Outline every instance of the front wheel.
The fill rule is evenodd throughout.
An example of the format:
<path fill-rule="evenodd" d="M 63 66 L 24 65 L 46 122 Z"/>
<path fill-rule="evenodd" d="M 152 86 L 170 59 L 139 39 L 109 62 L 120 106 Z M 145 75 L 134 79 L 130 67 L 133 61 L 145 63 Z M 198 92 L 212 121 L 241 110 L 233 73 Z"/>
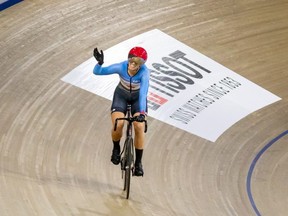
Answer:
<path fill-rule="evenodd" d="M 131 173 L 133 158 L 132 159 L 133 152 L 132 154 L 133 148 L 133 142 L 132 138 L 128 138 L 126 141 L 126 150 L 125 154 L 126 158 L 125 171 L 124 186 L 124 190 L 126 190 L 126 199 L 130 198 L 129 197 L 130 191 L 130 185 Z"/>

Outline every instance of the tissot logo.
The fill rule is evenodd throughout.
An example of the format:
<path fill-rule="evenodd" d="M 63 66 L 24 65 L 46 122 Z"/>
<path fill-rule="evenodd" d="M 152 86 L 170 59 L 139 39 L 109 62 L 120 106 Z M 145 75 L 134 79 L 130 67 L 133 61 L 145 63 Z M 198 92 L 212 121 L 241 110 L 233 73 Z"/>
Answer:
<path fill-rule="evenodd" d="M 192 60 L 186 57 L 188 55 L 178 49 L 167 56 L 162 58 L 162 63 L 152 63 L 152 70 L 150 67 L 150 88 L 153 89 L 153 93 L 149 92 L 148 99 L 148 107 L 155 111 L 175 96 L 197 82 L 197 80 L 202 79 L 208 74 L 212 73 L 212 71 Z M 199 93 L 193 96 L 185 103 L 177 108 L 178 109 L 169 115 L 170 118 L 181 122 L 187 124 L 200 113 L 209 106 L 214 103 L 222 97 L 226 95 L 234 89 L 242 85 L 241 83 L 230 77 L 226 77 L 217 83 L 214 83 Z M 160 92 L 163 96 L 156 94 Z"/>
<path fill-rule="evenodd" d="M 206 68 L 187 58 L 185 53 L 177 49 L 176 51 L 163 58 L 161 63 L 152 63 L 152 69 L 150 68 L 151 73 L 150 76 L 150 88 L 154 89 L 153 94 L 151 92 L 148 97 L 148 107 L 153 110 L 156 110 L 162 105 L 169 100 L 169 98 L 173 97 L 180 92 L 186 89 L 186 86 L 192 85 L 196 82 L 193 80 L 202 79 L 205 74 L 212 72 Z M 165 95 L 162 97 L 157 94 L 158 91 Z"/>

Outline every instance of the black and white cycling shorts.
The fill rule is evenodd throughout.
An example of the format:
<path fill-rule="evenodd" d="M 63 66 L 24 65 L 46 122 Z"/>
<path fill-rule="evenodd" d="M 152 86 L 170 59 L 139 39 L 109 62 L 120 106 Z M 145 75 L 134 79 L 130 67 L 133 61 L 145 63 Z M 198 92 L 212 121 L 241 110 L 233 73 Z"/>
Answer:
<path fill-rule="evenodd" d="M 111 113 L 115 112 L 116 111 L 124 113 L 124 115 L 126 115 L 127 109 L 127 104 L 131 104 L 131 109 L 132 117 L 135 113 L 140 112 L 139 101 L 139 89 L 137 90 L 131 90 L 131 91 L 122 86 L 122 85 L 120 82 L 115 89 L 112 103 L 111 108 Z"/>

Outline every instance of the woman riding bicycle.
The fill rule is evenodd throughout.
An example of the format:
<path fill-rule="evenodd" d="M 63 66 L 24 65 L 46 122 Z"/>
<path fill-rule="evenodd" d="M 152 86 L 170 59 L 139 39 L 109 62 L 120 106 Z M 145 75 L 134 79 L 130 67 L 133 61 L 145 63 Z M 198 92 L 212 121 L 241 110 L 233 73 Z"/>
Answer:
<path fill-rule="evenodd" d="M 146 118 L 147 110 L 147 98 L 150 74 L 149 70 L 146 66 L 145 63 L 147 59 L 147 53 L 145 49 L 141 47 L 134 47 L 129 51 L 128 60 L 105 67 L 101 67 L 104 62 L 104 55 L 102 50 L 99 52 L 97 48 L 94 49 L 94 56 L 98 63 L 94 66 L 93 73 L 96 75 L 103 75 L 118 74 L 120 78 L 120 81 L 115 90 L 111 108 L 112 129 L 111 136 L 112 134 L 113 147 L 111 159 L 111 162 L 117 166 L 120 162 L 120 154 L 121 150 L 120 146 L 120 142 L 124 125 L 123 121 L 118 122 L 116 130 L 115 132 L 114 129 L 115 119 L 125 117 L 127 109 L 127 104 L 131 104 L 131 109 L 132 115 L 136 117 L 137 121 L 133 122 L 135 134 L 134 141 L 136 155 L 135 166 L 135 170 L 134 174 L 137 176 L 143 176 L 144 174 L 142 163 L 142 158 L 144 146 L 144 124 L 142 123 Z"/>

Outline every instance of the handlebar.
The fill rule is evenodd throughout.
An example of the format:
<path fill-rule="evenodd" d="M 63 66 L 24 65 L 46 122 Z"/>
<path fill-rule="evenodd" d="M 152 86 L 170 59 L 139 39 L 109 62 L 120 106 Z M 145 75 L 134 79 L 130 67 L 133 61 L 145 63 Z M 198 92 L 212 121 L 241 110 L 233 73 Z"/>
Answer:
<path fill-rule="evenodd" d="M 114 131 L 116 131 L 117 126 L 118 122 L 118 120 L 125 120 L 129 122 L 130 123 L 134 122 L 135 121 L 140 122 L 144 122 L 145 124 L 144 133 L 148 132 L 147 131 L 147 120 L 141 121 L 137 121 L 136 117 L 128 117 L 130 118 L 125 117 L 123 118 L 117 118 L 115 121 L 114 127 Z"/>

